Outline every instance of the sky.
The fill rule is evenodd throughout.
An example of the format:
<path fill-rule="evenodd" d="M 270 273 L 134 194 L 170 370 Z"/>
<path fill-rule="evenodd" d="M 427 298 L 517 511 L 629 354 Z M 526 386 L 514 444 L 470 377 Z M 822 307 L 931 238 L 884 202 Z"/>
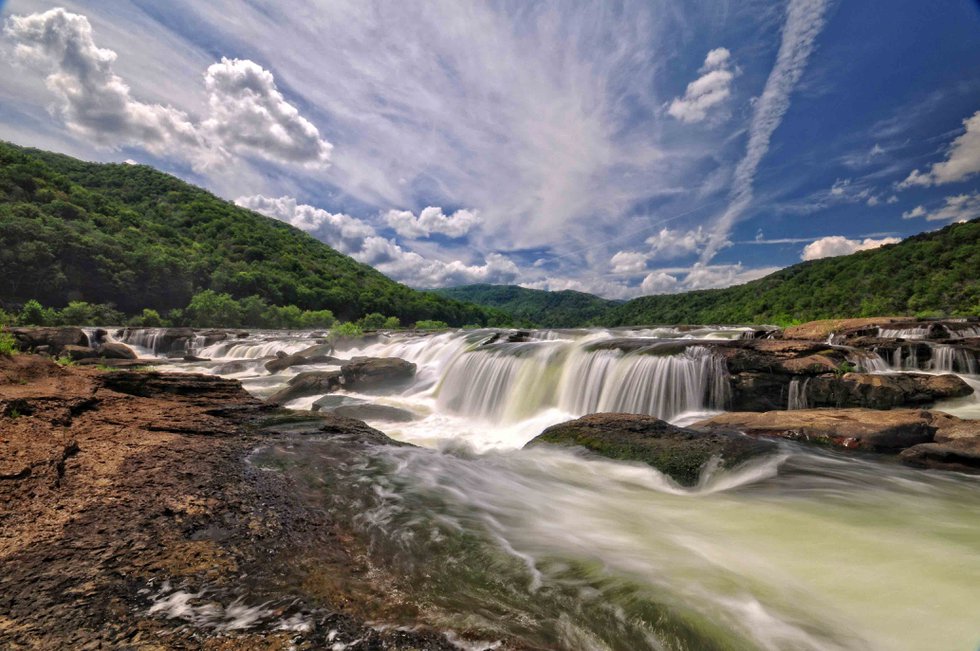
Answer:
<path fill-rule="evenodd" d="M 751 0 L 551 2 L 215 0 L 120 0 L 109 2 L 11 0 L 0 4 L 0 139 L 93 160 L 150 164 L 270 217 L 283 220 L 409 286 L 426 288 L 478 283 L 518 284 L 538 289 L 576 289 L 615 299 L 736 285 L 798 262 L 872 248 L 980 215 L 980 3 L 975 0 L 755 1 Z"/>

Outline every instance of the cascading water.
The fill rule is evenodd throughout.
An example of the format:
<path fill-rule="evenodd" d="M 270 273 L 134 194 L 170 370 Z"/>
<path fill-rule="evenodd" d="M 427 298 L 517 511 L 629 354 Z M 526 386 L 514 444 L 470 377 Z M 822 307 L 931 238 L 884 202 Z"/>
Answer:
<path fill-rule="evenodd" d="M 809 406 L 807 396 L 807 386 L 809 382 L 809 378 L 804 379 L 802 382 L 798 379 L 794 379 L 789 383 L 788 394 L 788 410 L 796 410 L 807 409 Z"/>
<path fill-rule="evenodd" d="M 962 373 L 976 375 L 979 371 L 976 357 L 968 350 L 954 346 L 944 345 L 935 345 L 932 350 L 932 356 L 929 363 L 929 370 L 946 373 Z"/>

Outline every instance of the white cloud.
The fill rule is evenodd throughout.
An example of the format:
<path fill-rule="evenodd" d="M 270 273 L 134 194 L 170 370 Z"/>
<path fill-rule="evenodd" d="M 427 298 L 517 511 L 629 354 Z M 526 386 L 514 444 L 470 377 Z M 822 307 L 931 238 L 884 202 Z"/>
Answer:
<path fill-rule="evenodd" d="M 879 197 L 872 195 L 867 198 L 866 204 L 870 207 L 878 206 L 881 202 Z"/>
<path fill-rule="evenodd" d="M 927 221 L 948 221 L 952 222 L 967 221 L 980 217 L 980 192 L 975 192 L 945 197 L 943 204 L 933 210 L 928 210 L 922 205 L 917 206 L 913 209 L 902 214 L 903 219 L 909 219 L 925 217 Z"/>
<path fill-rule="evenodd" d="M 959 181 L 980 172 L 980 111 L 963 121 L 965 132 L 955 139 L 951 145 L 945 161 L 933 164 L 929 170 L 924 173 L 914 169 L 906 179 L 898 185 L 901 190 L 912 186 L 924 186 L 939 185 Z"/>
<path fill-rule="evenodd" d="M 746 283 L 777 271 L 781 267 L 744 268 L 741 263 L 730 265 L 708 265 L 696 263 L 688 272 L 681 285 L 679 291 L 720 288 Z"/>
<path fill-rule="evenodd" d="M 693 123 L 700 122 L 706 119 L 710 111 L 724 102 L 731 96 L 731 85 L 734 75 L 729 66 L 731 53 L 725 48 L 717 48 L 708 52 L 703 66 L 700 70 L 703 74 L 697 79 L 688 84 L 684 96 L 673 100 L 668 109 L 669 114 L 682 122 Z"/>
<path fill-rule="evenodd" d="M 309 233 L 337 250 L 377 269 L 390 277 L 414 287 L 428 288 L 477 283 L 511 283 L 519 276 L 519 269 L 513 261 L 498 253 L 489 253 L 481 264 L 467 264 L 461 260 L 443 261 L 429 258 L 405 249 L 395 241 L 378 235 L 374 227 L 362 220 L 345 214 L 332 213 L 316 207 L 298 203 L 292 196 L 274 198 L 258 195 L 236 199 L 238 205 L 290 224 Z"/>
<path fill-rule="evenodd" d="M 440 207 L 429 206 L 421 211 L 417 217 L 410 211 L 390 210 L 386 216 L 386 221 L 399 235 L 409 238 L 418 238 L 427 237 L 434 233 L 442 234 L 452 238 L 459 238 L 467 234 L 481 222 L 477 212 L 463 209 L 457 211 L 450 215 L 445 215 Z"/>
<path fill-rule="evenodd" d="M 91 25 L 86 17 L 57 8 L 42 13 L 10 17 L 4 26 L 4 34 L 16 43 L 15 59 L 46 74 L 46 87 L 58 98 L 57 109 L 70 130 L 100 146 L 117 146 L 121 144 L 137 144 L 156 154 L 171 153 L 179 149 L 200 147 L 202 143 L 196 129 L 184 112 L 169 106 L 144 103 L 131 98 L 129 86 L 112 70 L 117 54 L 111 50 L 99 48 L 94 41 Z"/>
<path fill-rule="evenodd" d="M 633 274 L 640 273 L 645 270 L 648 257 L 648 254 L 632 251 L 619 251 L 610 259 L 610 265 L 614 273 L 621 274 Z"/>
<path fill-rule="evenodd" d="M 700 227 L 696 229 L 685 231 L 664 228 L 655 235 L 647 238 L 646 242 L 650 247 L 649 258 L 665 260 L 674 259 L 697 253 L 709 242 L 711 236 Z M 723 242 L 726 247 L 731 242 Z"/>
<path fill-rule="evenodd" d="M 678 280 L 675 276 L 666 273 L 662 271 L 650 272 L 643 280 L 640 286 L 642 295 L 647 295 L 669 293 L 674 293 L 679 285 Z"/>
<path fill-rule="evenodd" d="M 772 136 L 789 107 L 791 93 L 802 74 L 817 37 L 823 28 L 826 9 L 828 4 L 827 0 L 791 0 L 787 9 L 787 16 L 775 65 L 771 71 L 762 94 L 756 102 L 749 132 L 749 138 L 745 155 L 735 169 L 729 205 L 717 221 L 711 234 L 711 239 L 701 256 L 702 263 L 708 262 L 724 246 L 733 225 L 743 214 L 752 201 L 754 177 L 762 159 L 768 151 Z"/>
<path fill-rule="evenodd" d="M 136 146 L 161 156 L 177 156 L 192 161 L 197 169 L 227 159 L 229 152 L 249 154 L 274 160 L 317 166 L 327 163 L 332 145 L 319 137 L 319 133 L 278 91 L 271 73 L 252 61 L 223 59 L 208 68 L 205 78 L 210 113 L 208 119 L 197 125 L 187 113 L 168 105 L 148 103 L 133 98 L 129 85 L 112 70 L 118 54 L 96 45 L 88 17 L 58 8 L 41 13 L 12 17 L 5 23 L 4 34 L 15 42 L 14 59 L 45 74 L 46 87 L 58 98 L 57 109 L 70 131 L 102 147 Z"/>
<path fill-rule="evenodd" d="M 893 204 L 898 202 L 899 200 L 897 196 L 896 195 L 892 195 L 890 196 L 889 196 L 886 202 L 888 204 Z"/>
<path fill-rule="evenodd" d="M 854 240 L 841 236 L 828 236 L 816 240 L 804 247 L 801 257 L 802 260 L 814 260 L 834 256 L 847 255 L 855 252 L 877 248 L 887 244 L 894 244 L 900 242 L 899 238 L 890 237 L 879 239 L 867 238 L 863 240 Z"/>
<path fill-rule="evenodd" d="M 328 163 L 333 145 L 321 138 L 317 128 L 300 114 L 294 106 L 287 102 L 279 90 L 271 73 L 252 61 L 224 58 L 207 69 L 205 79 L 210 115 L 201 126 L 226 148 L 235 152 L 265 157 L 288 163 L 300 163 L 315 168 Z"/>

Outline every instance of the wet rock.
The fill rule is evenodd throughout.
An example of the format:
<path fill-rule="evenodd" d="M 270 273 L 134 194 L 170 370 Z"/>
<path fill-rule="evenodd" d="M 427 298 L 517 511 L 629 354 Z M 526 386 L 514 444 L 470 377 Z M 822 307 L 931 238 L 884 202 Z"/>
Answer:
<path fill-rule="evenodd" d="M 338 407 L 346 405 L 353 405 L 364 404 L 367 402 L 362 399 L 340 394 L 329 394 L 318 398 L 311 406 L 311 411 L 331 411 Z"/>
<path fill-rule="evenodd" d="M 250 370 L 252 365 L 251 363 L 242 361 L 230 361 L 214 368 L 214 373 L 221 375 L 224 375 L 240 373 Z"/>
<path fill-rule="evenodd" d="M 35 350 L 46 345 L 48 354 L 57 355 L 61 354 L 66 346 L 90 347 L 88 338 L 82 329 L 75 327 L 18 327 L 8 329 L 14 336 L 19 349 L 26 352 Z"/>
<path fill-rule="evenodd" d="M 288 368 L 296 366 L 323 364 L 341 364 L 344 360 L 328 355 L 315 355 L 305 356 L 301 354 L 288 355 L 283 353 L 280 357 L 278 352 L 276 359 L 271 360 L 265 364 L 265 369 L 270 373 L 277 373 Z"/>
<path fill-rule="evenodd" d="M 341 371 L 308 371 L 299 374 L 289 380 L 286 386 L 275 393 L 267 399 L 269 403 L 283 404 L 301 397 L 333 392 L 344 386 L 344 378 Z"/>
<path fill-rule="evenodd" d="M 234 403 L 238 404 L 257 403 L 258 401 L 247 394 L 239 381 L 201 374 L 163 374 L 156 372 L 136 372 L 129 370 L 121 370 L 99 376 L 98 381 L 101 387 L 118 393 L 149 398 L 161 398 L 178 396 L 188 404 L 223 404 Z"/>
<path fill-rule="evenodd" d="M 113 343 L 105 343 L 97 347 L 98 356 L 108 359 L 113 359 L 132 360 L 138 358 L 133 350 L 124 344 L 112 342 Z"/>
<path fill-rule="evenodd" d="M 917 444 L 932 442 L 941 428 L 951 427 L 955 424 L 943 414 L 922 410 L 901 410 L 881 411 L 870 409 L 853 408 L 849 409 L 812 409 L 755 413 L 735 412 L 721 414 L 694 424 L 691 429 L 704 432 L 738 431 L 753 436 L 773 437 L 876 452 L 895 452 Z"/>
<path fill-rule="evenodd" d="M 360 420 L 322 411 L 281 410 L 264 417 L 257 424 L 261 433 L 267 435 L 307 435 L 326 436 L 361 445 L 385 445 L 408 446 L 409 444 L 396 441 L 378 430 L 372 428 Z"/>
<path fill-rule="evenodd" d="M 334 347 L 332 343 L 326 341 L 309 347 L 297 353 L 297 355 L 308 358 L 310 357 L 329 356 L 334 353 Z"/>
<path fill-rule="evenodd" d="M 931 404 L 938 400 L 966 396 L 973 393 L 973 388 L 955 374 L 933 375 L 914 373 L 878 374 L 847 373 L 842 376 L 821 376 L 813 378 L 807 383 L 805 392 L 807 404 L 813 407 L 864 407 L 880 409 Z"/>
<path fill-rule="evenodd" d="M 899 456 L 902 462 L 910 466 L 929 469 L 976 473 L 980 473 L 980 435 L 971 440 L 959 440 L 942 443 L 935 442 L 916 445 L 901 452 Z"/>
<path fill-rule="evenodd" d="M 78 360 L 77 365 L 82 366 L 101 366 L 116 369 L 132 369 L 149 367 L 163 365 L 168 363 L 168 361 L 154 358 L 119 359 L 103 358 L 96 357 Z"/>
<path fill-rule="evenodd" d="M 622 460 L 643 462 L 670 476 L 681 485 L 690 486 L 696 485 L 706 464 L 714 458 L 720 458 L 724 467 L 731 467 L 775 449 L 773 444 L 730 432 L 703 433 L 675 426 L 651 416 L 615 413 L 598 413 L 549 427 L 525 447 L 547 444 L 580 447 L 606 457 Z"/>
<path fill-rule="evenodd" d="M 182 356 L 195 336 L 194 329 L 185 327 L 167 328 L 161 331 L 157 329 L 127 328 L 122 331 L 121 338 L 126 342 L 146 345 L 140 341 L 147 341 L 148 331 L 153 333 L 154 343 L 154 352 L 161 354 L 168 354 L 172 353 Z"/>
<path fill-rule="evenodd" d="M 67 345 L 62 348 L 61 355 L 66 356 L 73 361 L 85 359 L 98 358 L 99 354 L 97 350 L 85 346 Z"/>
<path fill-rule="evenodd" d="M 377 420 L 395 422 L 408 422 L 417 420 L 417 416 L 413 412 L 392 406 L 367 403 L 342 405 L 331 409 L 330 412 L 337 415 L 362 420 Z"/>
<path fill-rule="evenodd" d="M 380 358 L 356 357 L 341 367 L 345 385 L 356 390 L 369 392 L 400 387 L 410 383 L 415 376 L 416 364 L 397 358 Z"/>

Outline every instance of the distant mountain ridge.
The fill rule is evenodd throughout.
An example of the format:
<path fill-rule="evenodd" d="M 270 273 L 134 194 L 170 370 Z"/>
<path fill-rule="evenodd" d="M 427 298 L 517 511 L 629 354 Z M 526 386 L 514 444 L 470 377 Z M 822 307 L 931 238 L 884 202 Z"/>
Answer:
<path fill-rule="evenodd" d="M 499 309 L 507 313 L 519 322 L 542 327 L 577 327 L 601 324 L 611 309 L 620 303 L 586 293 L 571 290 L 551 291 L 532 289 L 511 285 L 474 284 L 463 286 L 433 290 L 437 294 L 451 298 Z"/>
<path fill-rule="evenodd" d="M 330 309 L 340 319 L 354 319 L 373 312 L 400 318 L 405 325 L 421 320 L 439 320 L 454 325 L 502 323 L 508 319 L 500 312 L 409 288 L 356 261 L 290 225 L 240 207 L 177 178 L 143 165 L 89 163 L 64 155 L 0 143 L 0 306 L 22 304 L 33 298 L 48 306 L 61 307 L 72 301 L 110 303 L 129 315 L 146 308 L 163 311 L 184 308 L 195 293 L 210 289 L 239 299 L 257 295 L 272 305 L 295 306 L 304 310 Z"/>
<path fill-rule="evenodd" d="M 735 324 L 764 323 L 789 324 L 820 319 L 904 314 L 926 316 L 980 316 L 980 218 L 907 238 L 899 243 L 843 256 L 802 262 L 745 284 L 726 288 L 642 297 L 621 303 L 578 292 L 550 292 L 510 286 L 473 285 L 437 291 L 442 294 L 505 310 L 517 319 L 546 327 L 593 325 L 618 326 L 652 324 Z M 573 311 L 579 305 L 583 308 L 580 316 Z"/>

